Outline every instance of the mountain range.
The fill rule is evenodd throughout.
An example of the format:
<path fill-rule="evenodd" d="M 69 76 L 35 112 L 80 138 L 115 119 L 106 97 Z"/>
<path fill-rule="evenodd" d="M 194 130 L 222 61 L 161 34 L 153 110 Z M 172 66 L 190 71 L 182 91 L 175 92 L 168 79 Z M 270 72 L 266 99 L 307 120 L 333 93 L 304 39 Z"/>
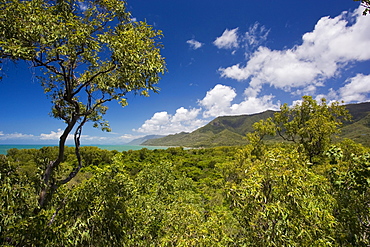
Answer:
<path fill-rule="evenodd" d="M 253 124 L 261 119 L 265 119 L 274 115 L 274 111 L 269 110 L 259 113 L 250 115 L 228 116 L 217 117 L 206 125 L 190 133 L 183 132 L 176 134 L 161 137 L 155 136 L 154 137 L 148 136 L 142 138 L 144 141 L 137 139 L 133 141 L 137 144 L 151 146 L 172 146 L 195 147 L 208 147 L 223 146 L 244 145 L 248 142 L 245 138 L 246 134 L 253 131 Z M 339 139 L 348 138 L 367 146 L 370 146 L 370 102 L 345 105 L 352 116 L 352 121 L 344 123 Z M 269 141 L 281 141 L 280 137 L 268 137 Z"/>

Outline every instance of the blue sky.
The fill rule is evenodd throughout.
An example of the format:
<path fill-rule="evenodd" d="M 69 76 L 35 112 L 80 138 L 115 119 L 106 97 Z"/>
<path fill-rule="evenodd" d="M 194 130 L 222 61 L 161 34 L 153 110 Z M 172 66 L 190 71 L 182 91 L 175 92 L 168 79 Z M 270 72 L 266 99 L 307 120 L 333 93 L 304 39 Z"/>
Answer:
<path fill-rule="evenodd" d="M 124 144 L 135 138 L 151 134 L 171 134 L 183 131 L 190 132 L 206 124 L 217 116 L 249 114 L 260 112 L 269 109 L 279 109 L 280 104 L 298 102 L 303 95 L 310 95 L 317 99 L 324 97 L 330 100 L 343 100 L 347 103 L 370 101 L 370 16 L 363 16 L 359 3 L 348 0 L 279 1 L 275 0 L 256 1 L 236 0 L 189 0 L 185 1 L 163 0 L 154 1 L 144 0 L 129 0 L 127 7 L 137 21 L 146 20 L 148 24 L 163 31 L 164 37 L 161 41 L 164 45 L 162 53 L 166 59 L 168 71 L 159 83 L 160 94 L 152 94 L 148 98 L 132 95 L 128 96 L 128 107 L 122 108 L 116 103 L 110 103 L 106 118 L 111 124 L 112 132 L 108 133 L 92 128 L 91 124 L 87 124 L 83 131 L 82 144 Z M 0 83 L 0 144 L 56 144 L 64 123 L 49 116 L 51 105 L 34 75 L 35 71 L 27 63 L 4 63 L 3 69 L 6 76 Z"/>

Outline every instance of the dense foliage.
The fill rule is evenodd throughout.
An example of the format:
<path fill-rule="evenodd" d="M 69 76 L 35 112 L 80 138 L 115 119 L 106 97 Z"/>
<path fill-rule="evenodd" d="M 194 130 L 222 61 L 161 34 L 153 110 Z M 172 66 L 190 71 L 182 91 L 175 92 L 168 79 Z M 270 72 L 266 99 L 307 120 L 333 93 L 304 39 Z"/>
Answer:
<path fill-rule="evenodd" d="M 349 121 L 351 116 L 345 106 L 338 103 L 340 102 L 334 102 L 329 105 L 324 98 L 319 103 L 310 96 L 303 96 L 301 102 L 290 107 L 286 104 L 282 105 L 279 111 L 275 113 L 273 117 L 258 122 L 254 124 L 255 132 L 246 134 L 251 143 L 258 146 L 259 144 L 266 135 L 279 135 L 285 141 L 293 142 L 298 145 L 299 151 L 303 152 L 308 156 L 311 163 L 316 163 L 321 162 L 324 154 L 332 141 L 333 136 L 341 132 L 340 128 L 343 124 L 343 121 Z"/>
<path fill-rule="evenodd" d="M 206 149 L 169 148 L 165 150 L 113 151 L 102 150 L 92 147 L 81 147 L 84 166 L 81 171 L 70 183 L 63 186 L 57 192 L 50 209 L 46 209 L 37 214 L 32 213 L 38 207 L 37 199 L 40 188 L 40 175 L 46 160 L 54 159 L 58 152 L 57 148 L 47 147 L 37 150 L 9 150 L 7 155 L 1 155 L 0 228 L 0 241 L 2 245 L 17 246 L 368 246 L 370 230 L 370 149 L 349 140 L 345 140 L 328 148 L 320 164 L 312 166 L 306 153 L 299 152 L 298 146 L 291 144 L 264 145 L 259 152 L 254 152 L 255 147 L 251 145 L 240 147 L 221 147 Z M 65 166 L 71 166 L 76 159 L 72 148 L 67 148 Z M 62 177 L 68 170 L 58 170 L 56 175 Z"/>

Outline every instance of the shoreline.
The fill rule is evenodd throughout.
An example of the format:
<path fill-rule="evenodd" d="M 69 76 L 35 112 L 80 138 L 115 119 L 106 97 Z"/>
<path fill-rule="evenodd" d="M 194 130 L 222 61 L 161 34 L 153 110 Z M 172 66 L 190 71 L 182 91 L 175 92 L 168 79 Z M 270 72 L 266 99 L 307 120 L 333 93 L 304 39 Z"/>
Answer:
<path fill-rule="evenodd" d="M 151 149 L 149 150 L 160 149 L 166 149 L 171 147 L 163 146 L 155 146 L 133 145 L 124 145 L 126 144 L 118 145 L 104 145 L 92 144 L 90 145 L 81 145 L 81 147 L 96 147 L 105 150 L 111 151 L 115 150 L 119 152 L 133 150 L 140 150 L 144 148 Z M 55 147 L 59 145 L 49 144 L 0 144 L 0 154 L 6 155 L 7 154 L 7 150 L 14 148 L 19 149 L 40 149 L 44 147 Z M 65 146 L 71 147 L 75 146 L 73 145 L 67 145 Z"/>

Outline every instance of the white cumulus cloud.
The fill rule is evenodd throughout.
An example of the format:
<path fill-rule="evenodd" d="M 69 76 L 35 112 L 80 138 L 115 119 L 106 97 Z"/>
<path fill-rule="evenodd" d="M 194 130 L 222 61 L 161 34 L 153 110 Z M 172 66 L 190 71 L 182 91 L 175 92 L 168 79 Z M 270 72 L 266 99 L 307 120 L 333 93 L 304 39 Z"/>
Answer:
<path fill-rule="evenodd" d="M 231 30 L 227 29 L 226 29 L 220 37 L 217 37 L 213 44 L 219 48 L 228 49 L 236 48 L 239 46 L 238 39 L 238 33 L 237 35 L 238 28 L 236 28 Z"/>
<path fill-rule="evenodd" d="M 263 85 L 268 85 L 289 92 L 300 90 L 303 92 L 307 91 L 314 92 L 316 87 L 323 86 L 326 80 L 340 74 L 342 70 L 348 63 L 352 62 L 370 60 L 370 49 L 368 49 L 370 42 L 370 19 L 362 16 L 363 9 L 361 7 L 352 13 L 344 12 L 340 15 L 334 18 L 326 17 L 321 18 L 317 23 L 313 31 L 302 35 L 302 44 L 289 49 L 279 50 L 272 50 L 266 47 L 259 47 L 249 58 L 245 65 L 241 63 L 233 65 L 229 67 L 219 69 L 222 77 L 234 79 L 239 81 L 250 80 L 250 88 L 258 93 Z"/>
<path fill-rule="evenodd" d="M 187 40 L 186 43 L 190 45 L 191 48 L 195 50 L 201 48 L 204 44 L 200 42 L 193 39 L 189 40 Z"/>
<path fill-rule="evenodd" d="M 236 98 L 237 94 L 235 89 L 229 86 L 219 84 L 207 92 L 206 96 L 201 100 L 199 100 L 199 104 L 204 108 L 203 117 L 207 118 L 210 117 L 215 117 L 227 115 L 235 115 L 252 114 L 265 111 L 266 110 L 279 110 L 279 105 L 273 103 L 273 95 L 267 95 L 260 97 L 252 96 L 245 92 L 245 98 L 241 102 L 232 104 L 232 101 Z"/>
<path fill-rule="evenodd" d="M 206 109 L 203 113 L 203 116 L 207 118 L 208 117 L 215 117 L 223 115 L 226 115 L 230 113 L 230 107 L 231 103 L 236 96 L 237 95 L 234 89 L 228 86 L 217 84 L 215 87 L 207 92 L 205 97 L 201 100 L 198 103 Z"/>
<path fill-rule="evenodd" d="M 358 74 L 354 77 L 350 78 L 345 82 L 349 82 L 344 86 L 339 89 L 340 100 L 342 100 L 347 103 L 352 102 L 359 102 L 368 101 L 369 99 L 370 98 L 366 96 L 370 93 L 370 75 Z"/>
<path fill-rule="evenodd" d="M 174 115 L 172 115 L 165 111 L 155 113 L 152 117 L 144 122 L 140 128 L 133 130 L 141 133 L 154 134 L 165 134 L 163 135 L 178 133 L 183 131 L 190 132 L 202 126 L 206 123 L 205 121 L 197 118 L 201 109 L 197 109 L 195 108 L 191 109 L 187 109 L 183 107 L 179 107 Z"/>
<path fill-rule="evenodd" d="M 274 110 L 276 111 L 280 109 L 279 104 L 274 104 L 272 100 L 275 98 L 271 95 L 265 95 L 261 97 L 246 97 L 241 103 L 237 104 L 233 104 L 231 107 L 231 111 L 232 115 L 237 115 L 250 114 L 259 113 L 268 110 Z"/>

